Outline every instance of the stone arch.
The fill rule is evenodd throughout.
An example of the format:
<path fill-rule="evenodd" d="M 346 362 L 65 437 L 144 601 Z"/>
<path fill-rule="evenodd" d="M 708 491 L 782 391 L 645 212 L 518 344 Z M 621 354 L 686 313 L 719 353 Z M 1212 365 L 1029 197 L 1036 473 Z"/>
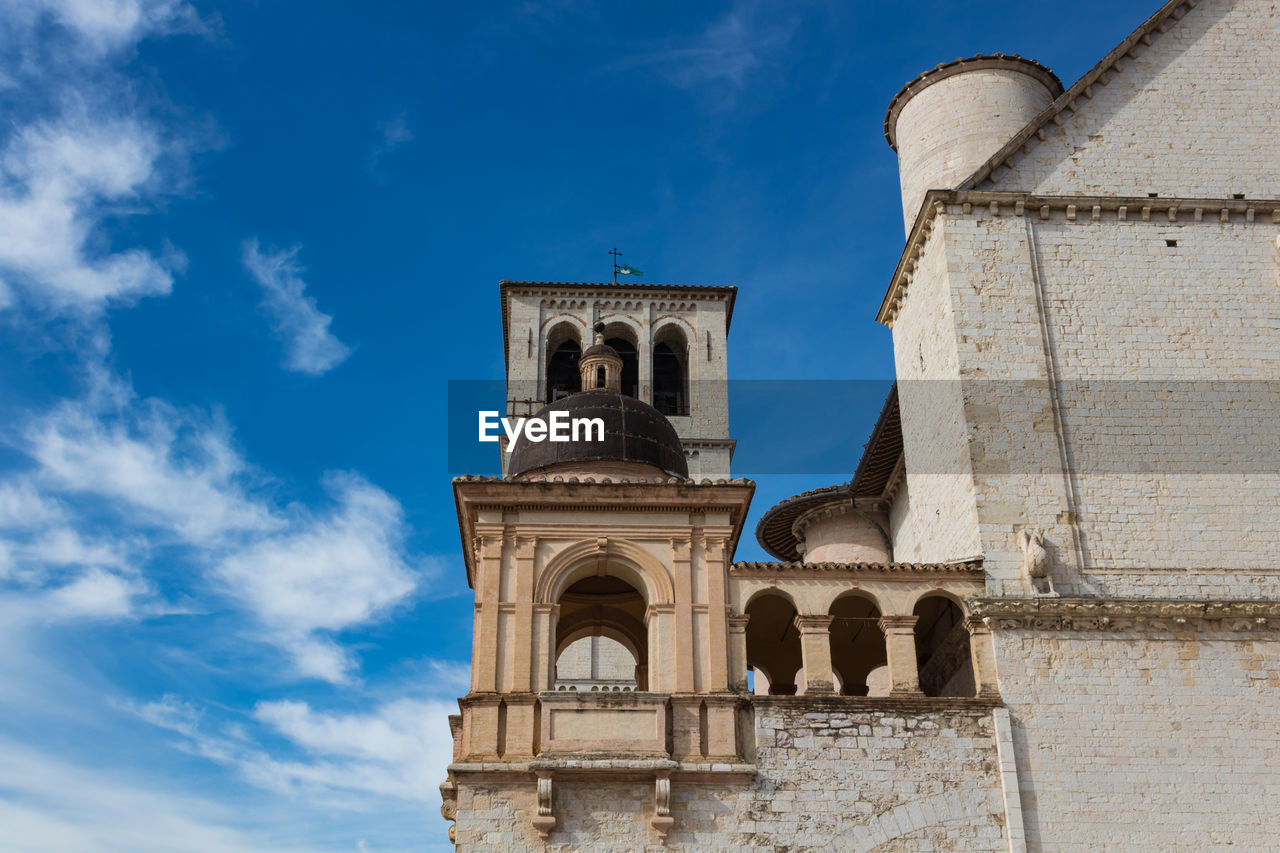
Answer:
<path fill-rule="evenodd" d="M 863 590 L 857 589 L 846 591 L 835 597 L 826 612 L 833 618 L 828 632 L 833 673 L 839 680 L 839 692 L 843 695 L 871 695 L 867 676 L 879 667 L 887 665 L 887 649 L 884 635 L 879 623 L 882 611 L 875 596 Z"/>
<path fill-rule="evenodd" d="M 613 575 L 633 585 L 645 599 L 647 606 L 674 604 L 674 588 L 668 571 L 654 556 L 641 547 L 629 541 L 600 538 L 580 541 L 565 548 L 550 559 L 539 576 L 534 593 L 535 603 L 555 604 L 563 592 L 576 581 L 594 574 Z"/>
<path fill-rule="evenodd" d="M 803 657 L 799 633 L 794 623 L 798 611 L 794 599 L 786 593 L 775 588 L 765 588 L 754 593 L 744 605 L 744 613 L 749 616 L 746 629 L 747 666 L 763 672 L 769 682 L 769 694 L 791 695 L 801 692 L 801 677 L 803 673 Z"/>
<path fill-rule="evenodd" d="M 557 657 L 572 643 L 582 638 L 595 635 L 607 637 L 626 647 L 640 665 L 647 665 L 647 639 L 643 625 L 630 618 L 625 612 L 614 608 L 602 608 L 602 612 L 596 613 L 581 611 L 569 619 L 561 620 L 557 627 L 557 639 L 555 653 Z"/>
<path fill-rule="evenodd" d="M 630 318 L 623 315 L 616 315 L 601 321 L 605 323 L 604 342 L 615 350 L 622 360 L 622 364 L 620 389 L 622 394 L 638 398 L 640 394 L 640 367 L 642 352 L 642 337 L 640 327 Z"/>
<path fill-rule="evenodd" d="M 914 630 L 920 690 L 927 696 L 975 696 L 976 692 L 969 633 L 964 609 L 956 600 L 956 596 L 939 589 L 930 591 L 918 597 L 913 605 L 913 613 L 917 618 Z"/>
<path fill-rule="evenodd" d="M 690 402 L 690 337 L 684 330 L 683 325 L 677 322 L 666 322 L 654 330 L 650 349 L 651 357 L 652 404 L 659 412 L 669 416 L 683 416 L 689 414 Z"/>
<path fill-rule="evenodd" d="M 941 597 L 950 601 L 958 607 L 962 615 L 967 619 L 968 611 L 964 598 L 958 594 L 944 587 L 924 587 L 915 591 L 915 593 L 904 602 L 904 609 L 902 614 L 890 614 L 894 615 L 906 615 L 912 613 L 922 599 L 933 596 Z"/>
<path fill-rule="evenodd" d="M 569 315 L 559 315 L 546 323 L 543 330 L 544 353 L 541 372 L 544 380 L 543 400 L 548 403 L 581 390 L 581 379 L 577 363 L 582 352 L 583 331 L 581 321 Z"/>
<path fill-rule="evenodd" d="M 781 588 L 769 586 L 763 586 L 752 591 L 742 603 L 741 607 L 743 613 L 746 613 L 747 609 L 754 600 L 764 595 L 776 595 L 785 599 L 792 604 L 793 609 L 797 607 L 794 597 L 789 593 Z"/>

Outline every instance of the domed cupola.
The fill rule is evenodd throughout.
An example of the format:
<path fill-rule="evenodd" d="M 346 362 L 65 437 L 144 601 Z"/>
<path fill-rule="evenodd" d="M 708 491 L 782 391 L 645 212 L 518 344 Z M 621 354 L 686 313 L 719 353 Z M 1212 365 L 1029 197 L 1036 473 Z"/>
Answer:
<path fill-rule="evenodd" d="M 688 478 L 688 466 L 682 445 L 674 427 L 658 410 L 638 399 L 621 393 L 622 357 L 603 341 L 604 324 L 596 324 L 594 344 L 582 353 L 579 363 L 583 391 L 561 399 L 542 408 L 532 417 L 550 425 L 556 413 L 565 413 L 570 424 L 576 421 L 603 423 L 603 434 L 588 425 L 580 431 L 578 440 L 558 441 L 531 441 L 523 430 L 514 444 L 508 461 L 507 476 L 511 478 L 540 474 L 648 479 L 664 479 L 670 476 Z"/>

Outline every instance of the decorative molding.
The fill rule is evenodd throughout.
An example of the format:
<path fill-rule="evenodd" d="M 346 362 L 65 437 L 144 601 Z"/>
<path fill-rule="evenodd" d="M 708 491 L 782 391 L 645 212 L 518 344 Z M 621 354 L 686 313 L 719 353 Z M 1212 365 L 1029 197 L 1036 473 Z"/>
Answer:
<path fill-rule="evenodd" d="M 845 573 L 850 574 L 879 573 L 908 574 L 934 574 L 963 575 L 981 578 L 984 574 L 981 560 L 959 563 L 912 563 L 890 562 L 847 563 L 825 562 L 812 563 L 796 562 L 738 562 L 730 564 L 730 574 L 734 576 L 770 576 L 780 574 L 793 574 L 798 575 L 824 573 L 829 574 Z"/>
<path fill-rule="evenodd" d="M 1280 225 L 1280 199 L 1231 199 L 1161 198 L 1110 196 L 1044 196 L 1018 192 L 963 190 L 930 190 L 925 196 L 921 211 L 910 234 L 876 318 L 881 323 L 892 328 L 937 221 L 941 215 L 987 218 L 1011 215 L 1018 217 L 1030 215 L 1033 210 L 1040 220 L 1055 220 L 1054 213 L 1061 210 L 1061 222 L 1073 221 L 1067 217 L 1069 208 L 1089 208 L 1092 212 L 1089 218 L 1075 216 L 1076 223 L 1118 223 L 1135 221 L 1128 215 L 1133 211 L 1144 211 L 1144 220 L 1162 212 L 1168 222 L 1203 223 L 1225 223 L 1237 221 L 1247 224 L 1266 222 Z M 1198 211 L 1218 211 L 1217 218 L 1194 215 Z"/>
<path fill-rule="evenodd" d="M 980 619 L 995 630 L 1083 631 L 1123 632 L 1128 631 L 1218 631 L 1235 632 L 1280 630 L 1280 600 L 1209 600 L 1038 598 L 975 598 L 968 602 L 970 619 Z"/>

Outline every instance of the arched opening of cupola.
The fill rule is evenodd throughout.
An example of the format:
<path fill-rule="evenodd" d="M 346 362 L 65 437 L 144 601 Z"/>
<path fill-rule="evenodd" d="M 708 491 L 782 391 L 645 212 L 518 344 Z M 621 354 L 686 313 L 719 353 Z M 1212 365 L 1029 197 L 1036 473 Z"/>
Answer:
<path fill-rule="evenodd" d="M 766 592 L 751 600 L 745 610 L 747 617 L 747 665 L 753 672 L 752 682 L 756 693 L 775 695 L 793 695 L 801 691 L 797 680 L 802 668 L 802 656 L 800 636 L 794 622 L 797 611 L 793 602 L 781 593 Z"/>
<path fill-rule="evenodd" d="M 917 621 L 914 629 L 920 690 L 927 696 L 976 696 L 969 635 L 963 611 L 957 603 L 944 595 L 932 594 L 919 599 L 914 609 Z"/>
<path fill-rule="evenodd" d="M 878 679 L 867 680 L 872 672 L 887 664 L 886 643 L 880 624 L 881 613 L 875 602 L 857 593 L 849 593 L 835 599 L 828 611 L 832 619 L 829 631 L 830 652 L 837 693 L 850 696 L 884 695 L 886 686 Z"/>
<path fill-rule="evenodd" d="M 552 330 L 548 336 L 547 343 L 546 387 L 545 402 L 550 403 L 575 393 L 581 390 L 581 380 L 578 364 L 582 350 L 577 328 L 568 323 L 561 323 Z"/>
<path fill-rule="evenodd" d="M 681 416 L 689 414 L 688 361 L 688 346 L 683 333 L 678 326 L 668 325 L 661 330 L 655 339 L 652 356 L 652 405 L 662 414 L 670 416 Z"/>
<path fill-rule="evenodd" d="M 621 381 L 621 394 L 638 397 L 639 376 L 638 359 L 638 344 L 630 328 L 621 324 L 612 324 L 606 328 L 604 343 L 614 349 L 622 360 Z"/>
<path fill-rule="evenodd" d="M 625 692 L 648 689 L 648 653 L 647 630 L 644 621 L 646 605 L 643 595 L 634 587 L 622 579 L 607 575 L 592 575 L 576 581 L 560 596 L 556 636 L 555 689 L 589 692 Z"/>

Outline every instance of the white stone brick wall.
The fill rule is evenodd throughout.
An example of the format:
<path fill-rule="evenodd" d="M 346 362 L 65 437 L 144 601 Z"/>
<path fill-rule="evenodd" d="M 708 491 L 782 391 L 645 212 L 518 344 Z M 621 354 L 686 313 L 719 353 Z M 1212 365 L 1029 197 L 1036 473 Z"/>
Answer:
<path fill-rule="evenodd" d="M 1056 566 L 1055 585 L 1063 592 L 1098 595 L 1145 589 L 1162 598 L 1250 588 L 1212 575 L 1218 572 L 1280 570 L 1270 518 L 1280 501 L 1280 228 L 1267 217 L 1194 220 L 1193 212 L 1120 220 L 1115 209 L 1069 221 L 1059 208 L 1045 221 L 1036 212 L 1016 217 L 1007 202 L 1001 215 L 952 204 L 933 234 L 894 328 L 909 477 L 891 518 L 900 560 L 917 558 L 918 485 L 970 468 L 985 566 L 995 594 L 1022 594 L 1015 532 L 1021 525 L 1045 528 Z M 963 394 L 964 426 L 958 424 L 960 393 L 912 391 L 919 377 L 946 375 Z M 958 439 L 968 444 L 968 459 L 942 450 Z M 937 359 L 937 374 L 920 367 L 920 357 Z M 931 406 L 909 408 L 911 398 L 930 398 Z M 954 340 L 955 355 L 948 363 L 944 345 Z M 1048 379 L 1052 360 L 1058 408 Z"/>
<path fill-rule="evenodd" d="M 948 188 L 958 185 L 1054 100 L 1043 81 L 1023 71 L 1004 68 L 986 68 L 966 71 L 938 81 L 911 97 L 901 111 L 895 124 L 905 228 L 910 231 L 927 189 Z"/>
<path fill-rule="evenodd" d="M 1030 152 L 1013 156 L 1011 170 L 981 188 L 1055 194 L 1159 195 L 1226 199 L 1237 193 L 1264 198 L 1280 197 L 1280 149 L 1276 144 L 1276 116 L 1280 109 L 1280 92 L 1275 73 L 1280 64 L 1280 18 L 1274 0 L 1202 0 L 1180 21 L 1169 19 L 1166 33 L 1154 32 L 1151 46 L 1137 45 L 1134 57 L 1121 59 L 1122 71 L 1078 101 L 1078 113 L 1067 112 L 1061 127 L 1049 122 L 1045 142 L 1031 141 Z"/>
<path fill-rule="evenodd" d="M 939 224 L 925 248 L 912 294 L 894 327 L 895 370 L 898 377 L 907 483 L 896 495 L 891 514 L 894 559 L 901 561 L 939 562 L 969 558 L 981 552 L 968 447 L 963 426 L 959 387 L 951 381 L 959 370 L 951 289 L 947 281 L 946 224 Z"/>
<path fill-rule="evenodd" d="M 1025 830 L 1030 849 L 1050 851 L 1145 850 L 1196 851 L 1274 850 L 1280 833 L 1280 775 L 1275 771 L 1280 739 L 1280 644 L 1275 633 L 1144 635 L 1140 633 L 1044 632 L 1018 630 L 996 632 L 1001 693 L 1012 716 Z"/>

